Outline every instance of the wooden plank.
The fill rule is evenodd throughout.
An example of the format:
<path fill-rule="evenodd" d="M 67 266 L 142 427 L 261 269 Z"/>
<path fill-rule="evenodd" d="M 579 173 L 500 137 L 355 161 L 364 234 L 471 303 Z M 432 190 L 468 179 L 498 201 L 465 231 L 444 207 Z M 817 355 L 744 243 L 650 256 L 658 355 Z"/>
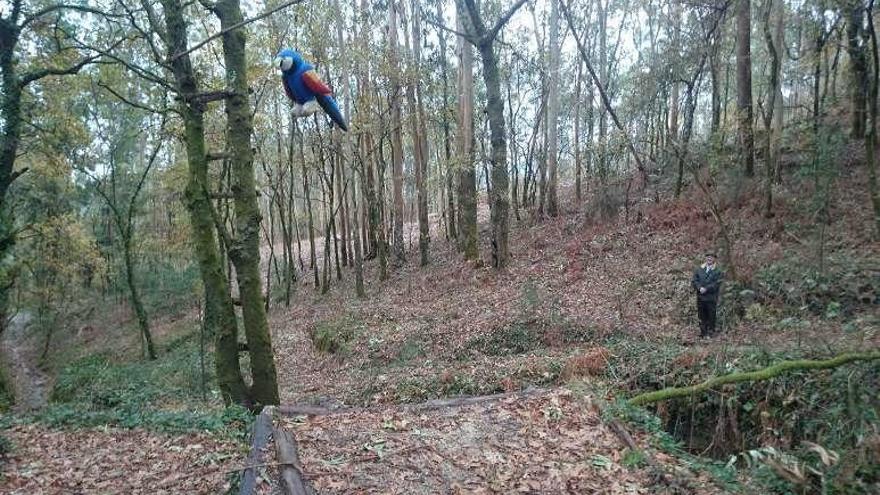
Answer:
<path fill-rule="evenodd" d="M 546 393 L 549 389 L 541 388 L 528 388 L 523 390 L 482 396 L 467 396 L 430 400 L 426 402 L 417 404 L 401 404 L 400 408 L 411 411 L 422 411 L 438 409 L 448 407 L 458 407 L 500 400 L 513 397 L 520 398 L 532 397 Z M 293 404 L 277 406 L 276 410 L 281 414 L 287 416 L 323 416 L 341 413 L 366 412 L 376 408 L 344 408 L 330 409 L 317 406 Z"/>
<path fill-rule="evenodd" d="M 257 417 L 253 425 L 251 432 L 251 449 L 246 461 L 246 466 L 254 466 L 264 464 L 263 451 L 267 445 L 272 431 L 272 407 L 265 407 Z M 257 479 L 257 471 L 258 467 L 249 467 L 243 471 L 239 494 L 242 495 L 252 495 L 255 491 Z"/>
<path fill-rule="evenodd" d="M 298 449 L 293 435 L 289 432 L 276 426 L 273 431 L 273 435 L 275 442 L 276 453 L 281 473 L 281 484 L 287 495 L 310 495 L 314 492 L 307 485 L 303 475 L 302 468 L 298 455 Z"/>

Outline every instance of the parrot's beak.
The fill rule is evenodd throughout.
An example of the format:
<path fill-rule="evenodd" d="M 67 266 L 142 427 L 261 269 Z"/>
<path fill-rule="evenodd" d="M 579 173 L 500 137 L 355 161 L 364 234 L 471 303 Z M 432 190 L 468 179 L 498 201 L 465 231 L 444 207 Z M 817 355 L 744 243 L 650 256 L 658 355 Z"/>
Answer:
<path fill-rule="evenodd" d="M 282 57 L 275 57 L 273 61 L 274 66 L 280 69 L 282 68 L 282 64 L 283 60 Z"/>

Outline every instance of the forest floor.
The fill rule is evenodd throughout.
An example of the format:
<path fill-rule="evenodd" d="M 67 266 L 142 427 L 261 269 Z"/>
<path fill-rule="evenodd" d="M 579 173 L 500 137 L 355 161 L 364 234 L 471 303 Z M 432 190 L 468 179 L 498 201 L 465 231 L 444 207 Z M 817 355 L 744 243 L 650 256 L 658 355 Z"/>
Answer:
<path fill-rule="evenodd" d="M 433 239 L 429 267 L 417 267 L 417 252 L 409 252 L 407 262 L 379 283 L 375 263 L 367 264 L 367 299 L 355 299 L 350 273 L 325 296 L 315 293 L 304 276 L 291 308 L 278 307 L 271 315 L 284 403 L 328 403 L 363 404 L 430 399 L 451 393 L 496 392 L 556 379 L 567 364 L 608 338 L 620 337 L 643 343 L 658 342 L 687 348 L 845 351 L 879 346 L 878 308 L 869 304 L 850 307 L 845 318 L 828 318 L 825 311 L 801 311 L 796 325 L 778 325 L 784 293 L 766 294 L 764 304 L 753 306 L 745 319 L 724 311 L 725 298 L 736 296 L 737 287 L 730 286 L 721 301 L 719 336 L 705 341 L 697 339 L 696 307 L 689 280 L 707 250 L 719 251 L 716 227 L 708 211 L 694 196 L 658 204 L 644 203 L 632 215 L 638 221 L 602 222 L 589 215 L 590 203 L 543 222 L 522 221 L 511 233 L 512 264 L 500 274 L 488 267 L 463 262 L 449 241 Z M 818 264 L 816 240 L 807 237 L 814 221 L 800 196 L 778 192 L 775 219 L 760 218 L 761 202 L 755 191 L 740 191 L 737 205 L 732 199 L 726 214 L 735 241 L 735 258 L 740 276 L 760 283 L 759 271 L 785 263 Z M 845 178 L 841 189 L 854 191 L 835 202 L 824 242 L 824 263 L 830 272 L 848 265 L 869 281 L 880 277 L 880 244 L 871 238 L 867 199 L 861 192 L 861 169 Z M 320 352 L 312 341 L 317 333 L 340 339 L 336 352 Z M 877 296 L 869 286 L 848 288 L 873 301 Z"/>
<path fill-rule="evenodd" d="M 673 373 L 693 379 L 735 370 L 746 353 L 824 356 L 848 350 L 880 347 L 880 315 L 875 282 L 880 279 L 880 244 L 870 236 L 864 169 L 847 167 L 837 181 L 827 227 L 818 228 L 808 180 L 790 179 L 777 190 L 774 219 L 763 219 L 759 191 L 716 186 L 713 190 L 731 231 L 737 272 L 757 294 L 742 296 L 742 286 L 729 281 L 721 303 L 721 334 L 699 341 L 690 277 L 706 250 L 720 251 L 716 225 L 699 191 L 690 188 L 681 199 L 639 203 L 610 221 L 599 217 L 597 200 L 590 193 L 580 205 L 566 194 L 558 218 L 513 220 L 510 266 L 498 274 L 484 262 L 465 263 L 437 225 L 432 228 L 431 263 L 419 268 L 417 242 L 411 234 L 407 260 L 379 282 L 376 260 L 366 263 L 367 299 L 356 299 L 350 269 L 323 296 L 312 288 L 310 272 L 302 275 L 289 308 L 273 296 L 270 316 L 283 404 L 319 405 L 327 414 L 286 416 L 276 422 L 296 436 L 306 477 L 324 493 L 489 493 L 519 491 L 535 493 L 641 493 L 659 491 L 712 494 L 730 489 L 701 459 L 670 455 L 650 432 L 632 430 L 639 451 L 631 451 L 609 428 L 617 402 L 641 390 L 676 384 Z M 220 434 L 165 431 L 168 415 L 184 408 L 184 398 L 159 395 L 167 409 L 150 418 L 160 429 L 72 428 L 18 420 L 2 432 L 14 446 L 12 455 L 0 461 L 0 493 L 217 493 L 229 486 L 230 472 L 243 466 L 242 442 Z M 123 372 L 152 378 L 174 374 L 188 389 L 197 390 L 197 375 L 174 360 L 174 349 L 186 348 L 192 364 L 193 341 L 177 341 L 198 324 L 195 313 L 158 321 L 157 337 L 168 363 Z M 80 329 L 92 350 L 136 355 L 136 344 L 121 325 Z M 519 393 L 496 401 L 425 410 L 416 405 L 435 398 Z M 817 299 L 803 267 L 819 268 L 831 285 Z M 486 212 L 481 210 L 481 257 L 488 259 Z M 89 404 L 130 399 L 91 395 Z M 676 488 L 657 482 L 671 472 Z M 105 361 L 97 362 L 102 377 L 111 369 Z M 217 408 L 218 399 L 207 397 L 204 408 Z M 130 410 L 141 415 L 140 401 Z M 151 380 L 136 385 L 150 390 Z"/>
<path fill-rule="evenodd" d="M 565 453 L 554 450 L 561 437 L 545 423 L 523 450 L 488 452 L 491 477 L 478 473 L 487 461 L 463 458 L 471 474 L 459 466 L 444 474 L 421 446 L 417 463 L 407 445 L 388 446 L 389 452 L 404 451 L 399 464 L 348 462 L 372 450 L 370 438 L 383 439 L 380 417 L 394 415 L 399 403 L 416 403 L 441 397 L 482 395 L 523 390 L 532 386 L 548 387 L 564 395 L 585 386 L 587 395 L 606 405 L 639 392 L 643 369 L 653 365 L 650 388 L 674 383 L 672 375 L 692 373 L 692 379 L 732 371 L 745 354 L 816 356 L 880 347 L 880 308 L 876 305 L 880 265 L 880 246 L 866 227 L 871 225 L 862 169 L 847 169 L 839 179 L 830 214 L 830 225 L 816 229 L 816 208 L 800 188 L 810 186 L 797 178 L 779 188 L 775 201 L 776 217 L 764 220 L 759 190 L 715 190 L 733 237 L 736 270 L 755 290 L 742 293 L 742 286 L 730 281 L 720 306 L 721 333 L 710 340 L 697 339 L 696 307 L 690 285 L 691 274 L 707 251 L 720 251 L 716 224 L 698 191 L 690 189 L 682 199 L 639 203 L 630 212 L 630 220 L 605 221 L 590 212 L 597 210 L 595 199 L 579 205 L 570 197 L 562 204 L 573 205 L 556 218 L 539 221 L 525 218 L 511 231 L 512 264 L 500 274 L 481 263 L 462 262 L 452 243 L 435 234 L 429 267 L 418 267 L 418 251 L 409 250 L 407 261 L 380 283 L 375 262 L 367 263 L 367 299 L 356 300 L 350 272 L 325 295 L 318 295 L 304 276 L 291 308 L 278 307 L 271 315 L 283 404 L 311 404 L 346 412 L 350 406 L 367 407 L 367 417 L 347 413 L 332 420 L 309 418 L 292 430 L 303 442 L 304 463 L 316 466 L 314 481 L 330 493 L 387 491 L 389 481 L 403 493 L 420 470 L 439 484 L 425 492 L 485 491 L 514 486 L 528 490 L 530 481 L 549 475 L 542 491 L 584 491 L 566 486 L 562 480 L 579 480 L 579 473 L 530 475 L 531 467 L 566 465 Z M 437 419 L 450 435 L 439 434 L 431 449 L 467 449 L 471 436 L 484 445 L 500 442 L 492 414 L 478 412 L 458 423 Z M 820 266 L 837 285 L 825 290 L 828 299 L 798 301 L 806 267 Z M 635 474 L 634 488 L 599 483 L 608 494 L 646 489 Z M 621 446 L 595 451 L 619 462 Z M 546 397 L 516 407 L 548 408 Z M 571 426 L 603 436 L 602 427 Z M 517 460 L 524 452 L 529 460 L 525 467 Z M 488 258 L 488 245 L 482 245 L 482 257 Z M 520 468 L 504 472 L 506 463 Z M 701 484 L 708 492 L 719 487 Z"/>

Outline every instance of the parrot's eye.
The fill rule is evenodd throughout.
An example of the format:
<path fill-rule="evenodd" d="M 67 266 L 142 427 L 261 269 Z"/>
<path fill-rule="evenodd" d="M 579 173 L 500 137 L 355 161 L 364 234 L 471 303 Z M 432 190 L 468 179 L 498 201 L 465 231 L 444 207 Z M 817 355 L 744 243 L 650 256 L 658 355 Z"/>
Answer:
<path fill-rule="evenodd" d="M 291 69 L 293 65 L 293 57 L 278 57 L 275 59 L 275 63 L 282 71 L 286 71 Z"/>

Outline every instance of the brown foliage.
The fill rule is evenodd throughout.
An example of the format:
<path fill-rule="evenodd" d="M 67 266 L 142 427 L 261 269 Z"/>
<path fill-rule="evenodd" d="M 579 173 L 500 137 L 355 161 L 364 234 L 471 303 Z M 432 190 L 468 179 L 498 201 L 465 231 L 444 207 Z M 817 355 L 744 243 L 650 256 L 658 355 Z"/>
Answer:
<path fill-rule="evenodd" d="M 599 376 L 603 374 L 607 367 L 610 356 L 610 352 L 604 347 L 598 346 L 589 349 L 568 359 L 560 375 L 561 380 L 566 381 L 579 377 L 590 376 Z"/>

